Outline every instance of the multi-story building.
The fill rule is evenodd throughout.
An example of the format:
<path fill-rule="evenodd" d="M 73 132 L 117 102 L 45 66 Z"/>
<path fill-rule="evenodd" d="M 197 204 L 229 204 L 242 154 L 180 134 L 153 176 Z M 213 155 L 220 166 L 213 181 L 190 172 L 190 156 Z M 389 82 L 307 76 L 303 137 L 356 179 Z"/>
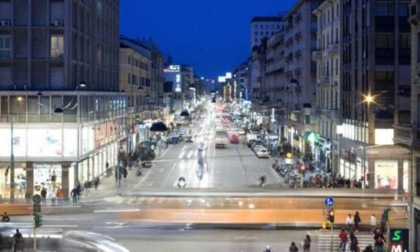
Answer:
<path fill-rule="evenodd" d="M 262 16 L 260 17 L 254 17 L 251 19 L 250 36 L 250 46 L 251 52 L 253 47 L 258 46 L 262 43 L 264 38 L 267 39 L 279 31 L 284 29 L 284 25 L 283 21 L 281 17 L 274 17 Z"/>
<path fill-rule="evenodd" d="M 398 91 L 408 86 L 410 82 L 410 30 L 408 22 L 408 1 L 399 1 L 389 0 L 380 2 L 374 1 L 344 1 L 339 9 L 334 10 L 342 13 L 341 17 L 342 31 L 339 36 L 342 40 L 341 52 L 342 124 L 337 133 L 341 133 L 339 150 L 340 158 L 337 172 L 345 177 L 362 182 L 362 186 L 378 189 L 384 188 L 399 190 L 397 192 L 408 191 L 407 178 L 409 162 L 408 152 L 399 146 L 394 145 L 394 133 L 393 124 L 411 123 L 408 115 L 409 105 L 407 97 L 401 96 Z"/>
<path fill-rule="evenodd" d="M 263 104 L 266 110 L 269 111 L 270 117 L 270 129 L 282 137 L 285 137 L 283 124 L 284 108 L 283 110 L 285 96 L 284 85 L 286 82 L 284 76 L 284 67 L 285 63 L 284 52 L 284 32 L 280 31 L 267 40 L 266 63 L 264 83 L 262 85 L 262 89 L 263 93 L 267 94 Z"/>
<path fill-rule="evenodd" d="M 0 172 L 0 194 L 4 197 L 23 197 L 24 193 L 35 194 L 45 186 L 51 194 L 59 187 L 63 190 L 65 198 L 77 182 L 91 181 L 103 172 L 107 163 L 111 165 L 116 164 L 121 141 L 126 135 L 125 127 L 126 95 L 119 92 L 118 78 L 119 28 L 119 1 L 83 1 L 47 0 L 40 4 L 24 1 L 0 1 L 0 94 L 0 143 L 2 147 L 0 154 L 0 167 L 4 172 Z M 51 176 L 55 172 L 56 184 L 51 183 Z"/>
<path fill-rule="evenodd" d="M 316 16 L 311 12 L 323 1 L 315 0 L 299 0 L 285 16 L 283 20 L 285 23 L 284 42 L 285 64 L 284 71 L 286 82 L 286 99 L 284 101 L 285 114 L 284 121 L 288 142 L 297 154 L 309 160 L 315 160 L 313 141 L 308 141 L 309 134 L 314 133 L 316 119 L 313 109 L 316 103 L 316 63 L 312 61 L 310 55 L 316 50 L 317 40 L 317 21 Z"/>
<path fill-rule="evenodd" d="M 409 251 L 420 251 L 420 242 L 418 238 L 420 234 L 420 133 L 420 97 L 420 77 L 419 72 L 420 68 L 420 1 L 416 0 L 412 0 L 409 7 L 409 21 L 411 25 L 411 81 L 410 86 L 400 87 L 397 94 L 403 102 L 410 102 L 409 109 L 405 114 L 405 119 L 395 123 L 394 128 L 395 135 L 394 136 L 395 143 L 405 147 L 410 152 L 409 177 L 409 185 L 408 198 L 410 213 L 409 219 L 410 241 L 410 246 Z"/>
<path fill-rule="evenodd" d="M 182 65 L 168 65 L 164 70 L 164 77 L 167 82 L 172 84 L 172 92 L 168 98 L 167 96 L 167 102 L 170 106 L 169 107 L 170 114 L 166 118 L 171 122 L 173 121 L 178 122 L 180 119 L 180 115 L 182 111 L 187 110 L 187 111 L 191 110 L 192 104 L 193 93 L 191 88 L 194 86 L 194 75 L 192 66 Z"/>
<path fill-rule="evenodd" d="M 235 80 L 236 81 L 238 90 L 237 91 L 237 96 L 236 98 L 243 101 L 244 100 L 248 100 L 249 98 L 249 88 L 248 69 L 249 71 L 248 61 L 242 63 L 234 69 L 232 73 Z"/>
<path fill-rule="evenodd" d="M 338 167 L 338 156 L 339 140 L 336 133 L 337 126 L 341 124 L 340 107 L 341 109 L 341 65 L 340 60 L 341 26 L 340 1 L 336 0 L 334 1 L 325 1 L 315 9 L 313 13 L 317 16 L 318 21 L 317 42 L 317 50 L 312 52 L 312 59 L 317 63 L 316 94 L 317 94 L 316 101 L 315 112 L 317 116 L 317 128 L 316 132 L 319 134 L 318 143 L 314 147 L 316 159 L 326 171 L 331 172 L 333 167 Z"/>

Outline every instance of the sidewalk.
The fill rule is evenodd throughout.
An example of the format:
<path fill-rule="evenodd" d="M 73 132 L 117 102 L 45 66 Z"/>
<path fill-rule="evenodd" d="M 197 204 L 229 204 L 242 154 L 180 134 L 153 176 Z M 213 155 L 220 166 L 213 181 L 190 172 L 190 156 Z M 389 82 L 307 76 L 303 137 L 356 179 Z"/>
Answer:
<path fill-rule="evenodd" d="M 113 175 L 108 177 L 104 176 L 100 176 L 100 183 L 96 191 L 94 187 L 89 188 L 88 192 L 83 191 L 80 197 L 80 202 L 81 204 L 90 202 L 101 201 L 105 199 L 105 198 L 118 197 L 120 194 L 132 191 L 135 186 L 146 172 L 150 169 L 154 169 L 154 167 L 148 168 L 143 168 L 143 175 L 137 177 L 136 173 L 138 166 L 132 165 L 131 170 L 127 168 L 127 178 L 122 177 L 121 182 L 119 187 L 115 177 L 115 171 L 113 168 Z M 166 153 L 169 147 L 161 151 L 157 152 L 155 160 L 162 158 Z"/>
<path fill-rule="evenodd" d="M 114 170 L 112 176 L 107 177 L 102 175 L 100 178 L 100 182 L 96 190 L 94 187 L 87 189 L 83 190 L 80 196 L 80 202 L 81 204 L 90 202 L 101 201 L 106 198 L 115 197 L 124 192 L 131 191 L 133 187 L 137 184 L 141 176 L 136 176 L 137 167 L 133 166 L 130 171 L 127 167 L 127 178 L 122 177 L 119 186 L 115 176 L 115 172 Z M 152 167 L 148 169 L 153 169 Z"/>

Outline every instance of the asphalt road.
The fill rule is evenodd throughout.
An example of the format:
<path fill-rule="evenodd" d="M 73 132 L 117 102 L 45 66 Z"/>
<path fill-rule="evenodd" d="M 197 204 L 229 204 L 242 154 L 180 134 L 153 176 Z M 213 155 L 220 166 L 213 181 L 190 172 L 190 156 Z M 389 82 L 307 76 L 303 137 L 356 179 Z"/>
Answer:
<path fill-rule="evenodd" d="M 226 149 L 215 148 L 214 141 L 215 126 L 212 120 L 207 119 L 199 122 L 195 122 L 194 127 L 189 127 L 185 130 L 191 130 L 192 134 L 196 135 L 192 143 L 187 143 L 183 142 L 176 144 L 170 145 L 168 149 L 163 152 L 162 158 L 154 161 L 154 166 L 145 173 L 141 178 L 136 188 L 175 188 L 178 178 L 182 176 L 186 178 L 187 187 L 192 188 L 222 188 L 254 187 L 258 186 L 258 180 L 261 175 L 265 174 L 267 178 L 267 184 L 271 184 L 282 185 L 283 179 L 270 168 L 274 160 L 270 158 L 259 158 L 253 153 L 251 149 L 242 144 L 235 144 L 229 143 Z M 203 174 L 201 180 L 197 173 L 200 168 L 199 163 L 200 158 L 204 161 Z M 205 146 L 202 151 L 198 151 L 203 144 Z"/>

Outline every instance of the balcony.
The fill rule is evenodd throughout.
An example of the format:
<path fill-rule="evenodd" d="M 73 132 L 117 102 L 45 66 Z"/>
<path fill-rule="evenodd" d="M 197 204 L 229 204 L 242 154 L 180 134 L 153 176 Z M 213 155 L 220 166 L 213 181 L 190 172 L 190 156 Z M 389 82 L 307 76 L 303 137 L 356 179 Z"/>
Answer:
<path fill-rule="evenodd" d="M 409 9 L 410 7 L 410 15 L 408 19 L 409 23 L 413 25 L 418 25 L 418 23 L 420 19 L 420 14 L 418 10 L 418 6 L 415 2 L 414 4 L 410 4 Z"/>
<path fill-rule="evenodd" d="M 321 52 L 318 50 L 314 50 L 316 51 L 312 51 L 312 59 L 313 61 L 317 61 L 321 59 Z"/>
<path fill-rule="evenodd" d="M 340 50 L 339 49 L 339 44 L 329 44 L 326 49 L 327 53 L 331 55 L 334 55 L 338 54 Z"/>
<path fill-rule="evenodd" d="M 420 149 L 420 128 L 412 128 L 411 125 L 394 125 L 394 140 L 396 144 L 398 144 L 406 146 L 410 146 L 414 148 L 415 149 Z"/>
<path fill-rule="evenodd" d="M 317 81 L 317 84 L 329 84 L 330 82 L 330 76 L 328 75 L 323 75 L 319 77 Z"/>

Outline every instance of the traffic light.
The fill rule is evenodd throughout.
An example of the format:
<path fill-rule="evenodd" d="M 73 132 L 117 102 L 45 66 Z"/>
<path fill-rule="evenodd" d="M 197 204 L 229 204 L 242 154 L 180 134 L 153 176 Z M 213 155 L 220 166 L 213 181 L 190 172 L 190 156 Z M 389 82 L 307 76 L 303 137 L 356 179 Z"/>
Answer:
<path fill-rule="evenodd" d="M 42 226 L 43 224 L 42 214 L 41 216 L 39 213 L 35 213 L 34 216 L 35 229 L 36 228 L 38 228 Z"/>
<path fill-rule="evenodd" d="M 335 219 L 335 217 L 334 210 L 330 210 L 328 216 L 328 220 L 332 223 L 334 223 Z"/>

